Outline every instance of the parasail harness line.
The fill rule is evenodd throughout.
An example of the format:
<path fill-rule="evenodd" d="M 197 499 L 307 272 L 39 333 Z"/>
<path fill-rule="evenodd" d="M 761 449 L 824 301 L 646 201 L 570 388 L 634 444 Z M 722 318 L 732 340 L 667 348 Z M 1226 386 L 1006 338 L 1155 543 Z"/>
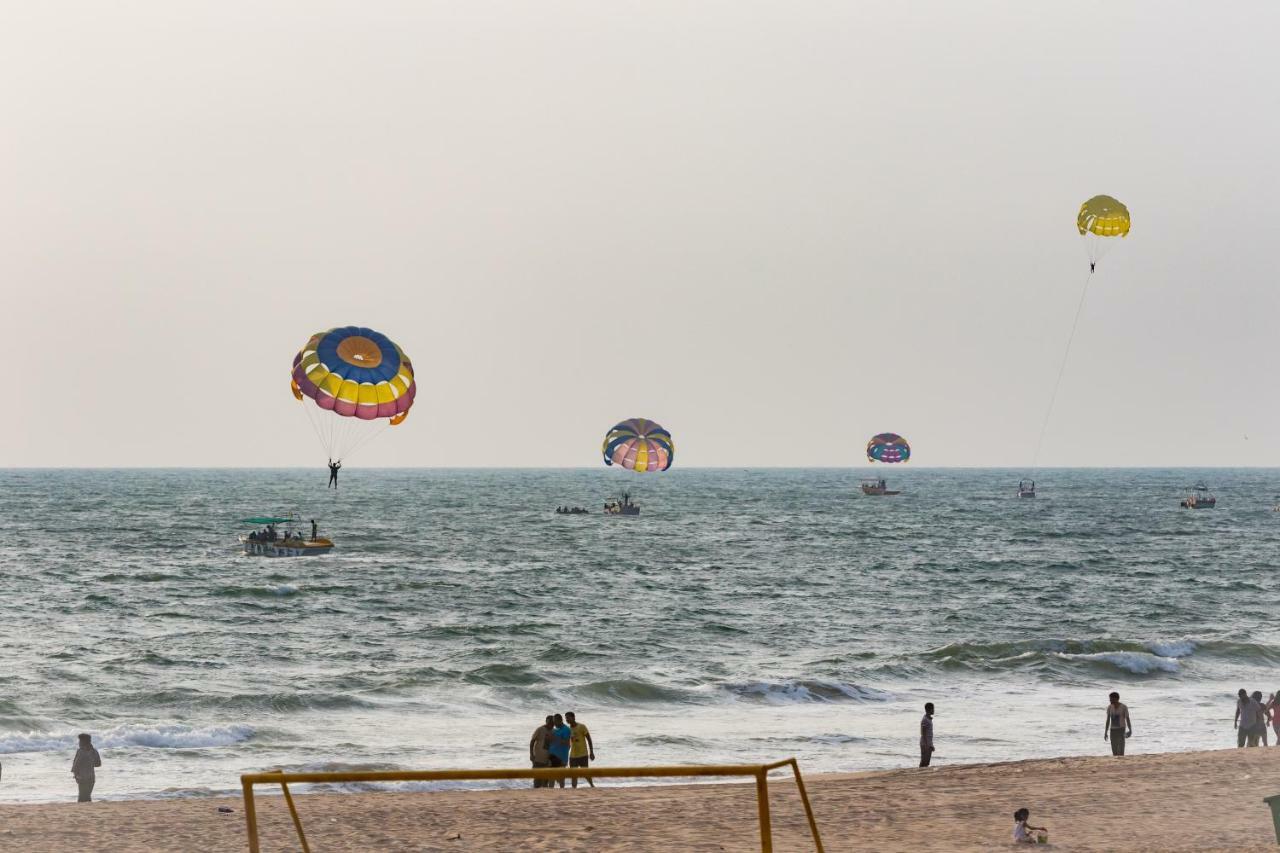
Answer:
<path fill-rule="evenodd" d="M 1032 466 L 1033 470 L 1038 467 L 1038 460 L 1055 405 L 1081 315 L 1088 291 L 1095 269 L 1095 262 L 1091 262 L 1089 272 L 1084 280 L 1076 310 L 1050 398 L 1043 420 L 1037 443 Z"/>

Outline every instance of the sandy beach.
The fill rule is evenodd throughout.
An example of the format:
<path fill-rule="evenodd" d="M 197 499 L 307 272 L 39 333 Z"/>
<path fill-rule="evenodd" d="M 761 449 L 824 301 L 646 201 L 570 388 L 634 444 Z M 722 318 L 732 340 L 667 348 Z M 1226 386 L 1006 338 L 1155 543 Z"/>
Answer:
<path fill-rule="evenodd" d="M 1138 756 L 1071 758 L 812 777 L 807 780 L 827 850 L 945 850 L 1010 848 L 1011 811 L 1022 805 L 1032 809 L 1032 824 L 1048 826 L 1054 850 L 1272 850 L 1276 845 L 1264 796 L 1280 793 L 1280 752 L 1254 749 Z M 296 798 L 313 851 L 413 851 L 540 850 L 546 851 L 759 850 L 753 786 L 732 783 L 552 791 L 517 790 L 420 793 L 315 794 Z M 0 848 L 25 851 L 240 851 L 246 849 L 244 813 L 238 797 L 176 800 L 0 806 Z M 799 800 L 788 777 L 770 781 L 776 850 L 812 850 Z M 258 798 L 264 851 L 298 850 L 281 797 Z"/>

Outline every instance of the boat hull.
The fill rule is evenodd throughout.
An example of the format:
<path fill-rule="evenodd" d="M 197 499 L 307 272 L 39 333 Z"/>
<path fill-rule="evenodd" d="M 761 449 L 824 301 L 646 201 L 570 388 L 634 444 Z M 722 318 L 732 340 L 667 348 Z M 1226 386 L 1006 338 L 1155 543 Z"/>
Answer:
<path fill-rule="evenodd" d="M 293 557 L 316 556 L 326 554 L 332 551 L 334 547 L 333 543 L 326 539 L 320 539 L 313 541 L 268 542 L 251 540 L 243 536 L 239 538 L 245 556 L 276 557 Z"/>

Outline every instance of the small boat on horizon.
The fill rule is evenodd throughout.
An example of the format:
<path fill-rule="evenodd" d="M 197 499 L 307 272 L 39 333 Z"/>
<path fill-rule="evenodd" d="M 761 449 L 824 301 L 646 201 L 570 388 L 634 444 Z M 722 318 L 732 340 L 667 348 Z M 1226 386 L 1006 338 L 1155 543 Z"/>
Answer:
<path fill-rule="evenodd" d="M 1034 480 L 1020 480 L 1018 490 L 1018 498 L 1036 498 L 1035 484 Z"/>
<path fill-rule="evenodd" d="M 1202 481 L 1193 487 L 1193 493 L 1179 503 L 1181 508 L 1190 509 L 1215 508 L 1217 499 Z"/>
<path fill-rule="evenodd" d="M 875 478 L 871 479 L 864 479 L 861 483 L 861 489 L 864 495 L 873 496 L 895 496 L 901 493 L 899 490 L 888 490 L 886 479 L 880 478 Z"/>

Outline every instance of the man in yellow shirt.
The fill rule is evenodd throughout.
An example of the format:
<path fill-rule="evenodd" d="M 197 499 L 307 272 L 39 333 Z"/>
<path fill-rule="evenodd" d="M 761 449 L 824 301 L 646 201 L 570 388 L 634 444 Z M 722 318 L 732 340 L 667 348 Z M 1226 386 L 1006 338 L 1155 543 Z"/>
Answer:
<path fill-rule="evenodd" d="M 585 768 L 589 767 L 589 760 L 595 760 L 594 745 L 591 735 L 586 725 L 576 721 L 576 713 L 567 711 L 564 718 L 571 730 L 571 744 L 569 766 Z M 574 776 L 571 780 L 573 789 L 577 787 L 578 779 Z M 590 777 L 586 777 L 587 784 L 594 788 L 594 782 Z"/>

